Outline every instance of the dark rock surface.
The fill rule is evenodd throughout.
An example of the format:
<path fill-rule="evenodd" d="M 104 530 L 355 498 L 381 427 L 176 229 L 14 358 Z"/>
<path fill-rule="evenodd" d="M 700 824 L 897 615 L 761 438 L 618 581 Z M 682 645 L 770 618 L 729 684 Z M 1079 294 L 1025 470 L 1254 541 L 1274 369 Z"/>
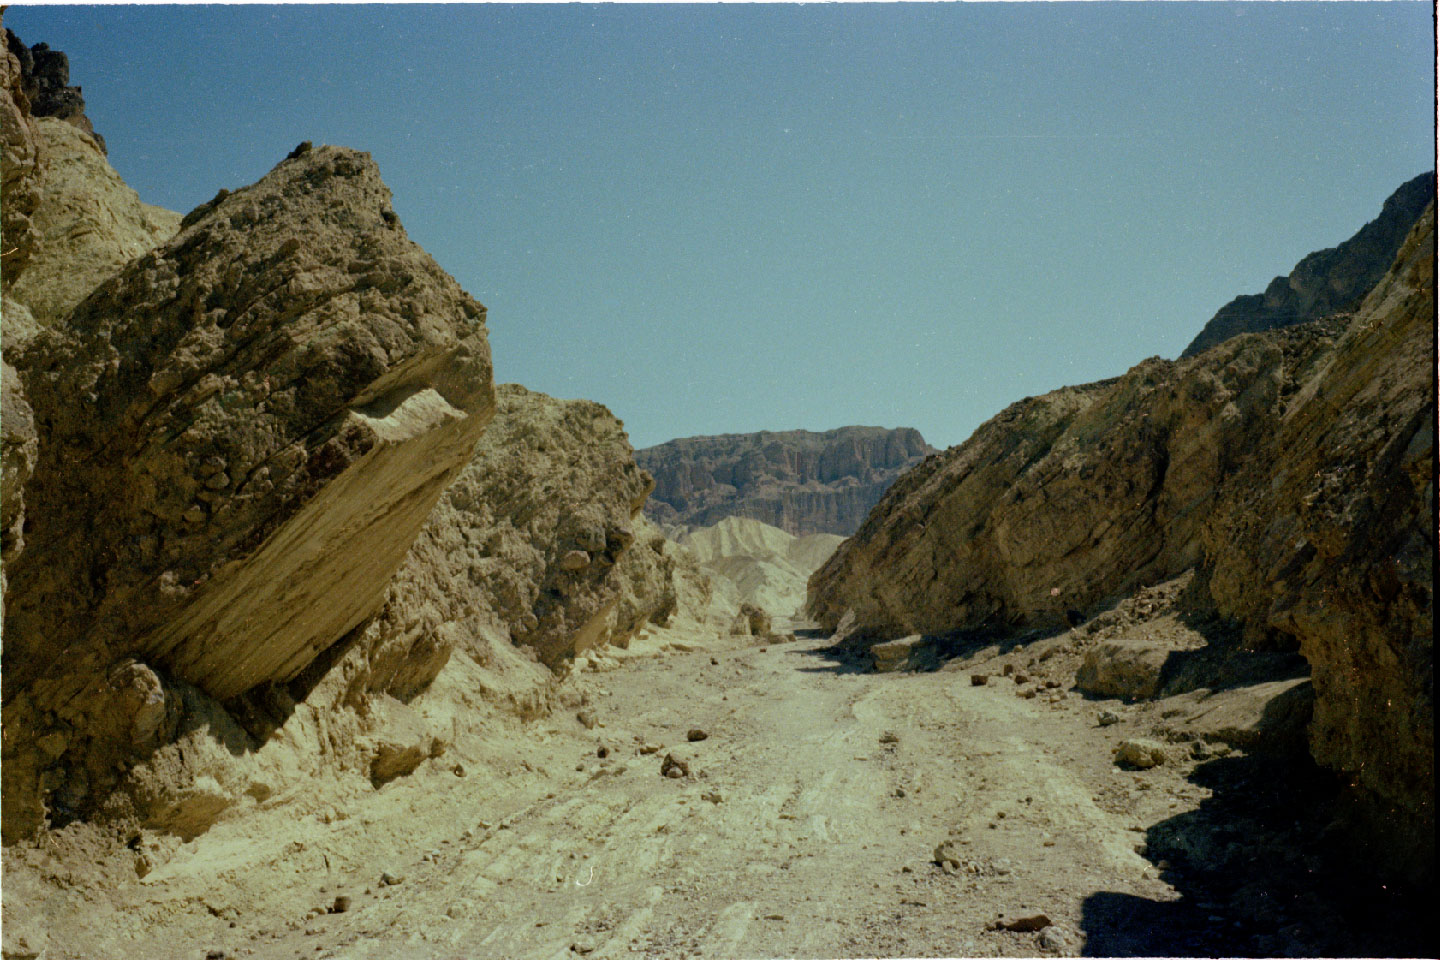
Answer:
<path fill-rule="evenodd" d="M 1237 296 L 1211 319 L 1180 356 L 1186 359 L 1241 333 L 1256 332 L 1293 325 L 1355 309 L 1393 263 L 1401 245 L 1435 193 L 1435 174 L 1429 171 L 1405 183 L 1386 200 L 1379 216 L 1342 244 L 1310 254 L 1300 261 L 1288 277 L 1276 277 L 1262 294 Z"/>
<path fill-rule="evenodd" d="M 637 451 L 636 462 L 655 477 L 656 489 L 646 507 L 647 516 L 659 523 L 706 527 L 730 516 L 750 517 L 798 536 L 816 533 L 852 534 L 883 493 L 906 470 L 934 451 L 916 430 L 907 428 L 846 427 L 822 433 L 802 430 L 685 438 Z"/>
<path fill-rule="evenodd" d="M 106 152 L 105 140 L 95 130 L 85 111 L 85 104 L 81 88 L 70 84 L 70 69 L 67 55 L 40 42 L 28 48 L 12 31 L 6 29 L 5 36 L 7 50 L 20 63 L 22 87 L 29 102 L 32 115 L 36 117 L 53 117 L 70 123 L 94 139 L 102 153 Z"/>

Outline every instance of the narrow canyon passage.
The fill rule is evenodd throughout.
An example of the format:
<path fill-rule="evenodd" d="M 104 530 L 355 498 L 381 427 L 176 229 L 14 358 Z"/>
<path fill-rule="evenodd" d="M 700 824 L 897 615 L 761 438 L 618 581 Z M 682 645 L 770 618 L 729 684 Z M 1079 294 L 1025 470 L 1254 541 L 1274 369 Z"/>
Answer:
<path fill-rule="evenodd" d="M 936 673 L 875 674 L 831 657 L 824 637 L 765 647 L 684 650 L 573 675 L 567 684 L 599 723 L 589 730 L 564 708 L 491 744 L 493 758 L 469 757 L 502 774 L 454 776 L 448 756 L 369 795 L 358 795 L 308 817 L 284 816 L 216 826 L 143 881 L 116 893 L 125 917 L 109 929 L 149 956 L 380 957 L 714 956 L 719 957 L 976 956 L 1180 949 L 1193 934 L 1191 909 L 1136 850 L 1144 826 L 1197 805 L 1203 794 L 1174 777 L 1136 793 L 1137 774 L 1117 770 L 1094 722 L 1100 706 L 1077 698 L 1019 700 L 1008 680 L 975 687 L 968 676 L 985 664 L 961 660 Z M 1126 940 L 1127 916 L 1096 920 L 1095 904 L 1108 902 L 1149 906 L 1143 942 Z M 1040 914 L 1051 922 L 1047 930 L 1012 932 L 995 925 Z M 667 753 L 687 763 L 692 776 L 673 780 L 659 774 Z M 935 863 L 937 846 L 949 840 L 959 866 L 947 871 Z M 339 896 L 350 897 L 346 911 L 319 913 Z M 153 940 L 144 928 L 163 921 L 170 934 Z M 706 731 L 705 740 L 687 742 L 690 729 Z"/>

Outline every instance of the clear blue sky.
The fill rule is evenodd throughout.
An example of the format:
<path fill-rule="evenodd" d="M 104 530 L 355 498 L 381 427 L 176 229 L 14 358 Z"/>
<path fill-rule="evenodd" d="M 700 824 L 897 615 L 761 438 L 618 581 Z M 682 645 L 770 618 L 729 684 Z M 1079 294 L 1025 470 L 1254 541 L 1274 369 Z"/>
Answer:
<path fill-rule="evenodd" d="M 374 154 L 409 233 L 488 308 L 497 379 L 604 403 L 624 420 L 637 447 L 684 435 L 865 424 L 917 426 L 937 446 L 957 443 L 1009 402 L 1059 386 L 1116 375 L 1148 355 L 1176 356 L 1217 308 L 1238 293 L 1257 292 L 1308 252 L 1340 242 L 1374 216 L 1395 186 L 1433 166 L 1433 53 L 1430 5 L 1407 3 L 869 5 L 70 7 L 12 6 L 4 21 L 26 41 L 65 50 L 116 168 L 145 200 L 184 212 L 217 192 L 257 180 L 301 140 L 349 145 Z"/>

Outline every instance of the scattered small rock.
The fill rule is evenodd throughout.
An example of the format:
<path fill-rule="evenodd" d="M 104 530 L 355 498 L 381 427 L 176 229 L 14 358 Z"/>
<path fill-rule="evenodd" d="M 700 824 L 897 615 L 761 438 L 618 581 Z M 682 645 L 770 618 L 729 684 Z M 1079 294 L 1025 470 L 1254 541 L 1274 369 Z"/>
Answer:
<path fill-rule="evenodd" d="M 687 741 L 692 742 L 698 742 L 708 739 L 708 733 L 702 729 L 698 728 L 692 728 L 687 733 Z"/>
<path fill-rule="evenodd" d="M 673 754 L 667 754 L 662 762 L 661 775 L 667 778 L 677 779 L 689 776 L 690 772 L 687 762 L 674 758 Z"/>
<path fill-rule="evenodd" d="M 576 715 L 576 719 L 587 729 L 594 729 L 597 724 L 597 720 L 593 712 L 589 710 L 579 710 Z"/>
<path fill-rule="evenodd" d="M 644 744 L 639 747 L 638 753 L 642 755 L 651 755 L 657 753 L 662 747 L 662 745 L 654 744 Z"/>
<path fill-rule="evenodd" d="M 770 915 L 765 915 L 764 919 L 771 921 L 784 921 L 785 919 L 784 915 L 780 914 L 768 914 Z"/>
<path fill-rule="evenodd" d="M 1037 914 L 1032 916 L 1024 917 L 1009 921 L 997 920 L 994 929 L 1016 932 L 1038 932 L 1051 925 L 1050 919 L 1045 914 Z"/>
<path fill-rule="evenodd" d="M 1104 710 L 1099 715 L 1097 721 L 1099 726 L 1109 726 L 1120 722 L 1121 718 L 1119 715 L 1109 710 Z"/>
<path fill-rule="evenodd" d="M 1026 673 L 1016 671 L 1013 675 L 1013 680 L 1018 685 L 1028 683 L 1030 678 Z"/>
<path fill-rule="evenodd" d="M 983 686 L 987 684 L 988 680 L 988 676 L 984 674 L 972 674 L 970 678 L 971 684 L 973 686 Z"/>
<path fill-rule="evenodd" d="M 352 902 L 351 897 L 347 895 L 341 895 L 336 897 L 329 910 L 330 913 L 335 914 L 348 912 Z"/>
<path fill-rule="evenodd" d="M 722 794 L 718 791 L 702 794 L 702 800 L 717 804 L 721 803 L 723 799 Z"/>
<path fill-rule="evenodd" d="M 1011 676 L 1014 672 L 1015 669 L 1013 664 L 1008 663 L 1003 666 L 1002 673 L 1003 676 Z"/>
<path fill-rule="evenodd" d="M 1115 759 L 1116 764 L 1141 769 L 1147 769 L 1163 764 L 1166 760 L 1166 754 L 1162 745 L 1154 741 L 1141 739 L 1123 741 L 1116 750 Z"/>
<path fill-rule="evenodd" d="M 587 940 L 580 940 L 571 944 L 570 948 L 572 952 L 581 955 L 585 955 L 591 953 L 595 949 L 595 945 L 591 942 Z"/>
<path fill-rule="evenodd" d="M 596 754 L 598 758 L 607 758 L 610 752 L 608 746 L 602 745 L 597 748 Z"/>
<path fill-rule="evenodd" d="M 887 730 L 882 733 L 879 738 L 880 743 L 897 743 L 901 740 L 898 735 L 892 731 Z"/>
<path fill-rule="evenodd" d="M 462 764 L 456 763 L 451 768 L 452 772 L 456 777 L 463 778 L 467 775 L 467 771 Z"/>
<path fill-rule="evenodd" d="M 404 879 L 403 875 L 393 874 L 389 872 L 382 872 L 380 879 L 381 884 L 387 886 L 399 885 Z"/>
<path fill-rule="evenodd" d="M 719 663 L 718 659 L 712 656 L 710 659 L 710 665 L 718 665 Z"/>
<path fill-rule="evenodd" d="M 1071 956 L 1078 955 L 1079 951 L 1078 936 L 1069 928 L 1060 924 L 1053 924 L 1041 930 L 1038 940 L 1039 946 L 1049 952 L 1065 956 Z"/>

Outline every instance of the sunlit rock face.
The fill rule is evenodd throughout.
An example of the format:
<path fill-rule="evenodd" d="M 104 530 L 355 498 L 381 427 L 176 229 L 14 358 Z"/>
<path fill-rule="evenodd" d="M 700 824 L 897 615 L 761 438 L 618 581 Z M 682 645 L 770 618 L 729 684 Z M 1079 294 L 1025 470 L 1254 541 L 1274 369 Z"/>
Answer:
<path fill-rule="evenodd" d="M 883 493 L 904 471 L 934 451 L 913 428 L 846 427 L 826 432 L 794 431 L 685 438 L 637 451 L 637 461 L 656 478 L 656 490 L 647 505 L 647 516 L 659 523 L 699 528 L 712 526 L 729 516 L 752 518 L 796 536 L 818 533 L 852 534 Z"/>

